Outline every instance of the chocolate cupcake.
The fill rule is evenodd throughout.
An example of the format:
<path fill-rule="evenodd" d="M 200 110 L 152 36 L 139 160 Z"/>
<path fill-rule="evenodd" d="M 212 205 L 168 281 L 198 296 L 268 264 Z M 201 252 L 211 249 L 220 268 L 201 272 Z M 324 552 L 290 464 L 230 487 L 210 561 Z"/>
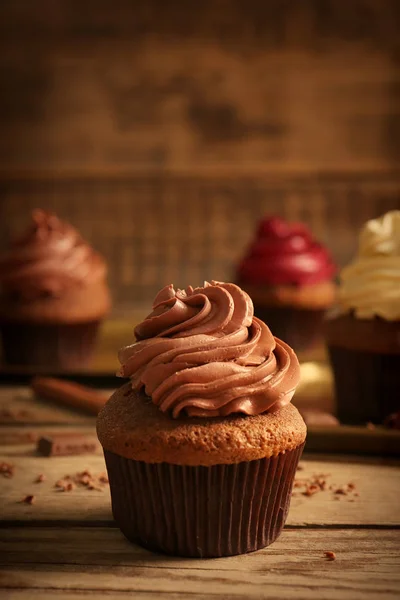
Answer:
<path fill-rule="evenodd" d="M 334 372 L 338 417 L 342 423 L 357 424 L 368 422 L 381 423 L 391 414 L 400 409 L 400 231 L 400 211 L 392 211 L 378 219 L 367 222 L 360 234 L 358 255 L 341 273 L 337 307 L 326 323 L 326 334 L 330 357 Z"/>
<path fill-rule="evenodd" d="M 114 519 L 127 538 L 152 550 L 181 556 L 204 557 L 226 556 L 253 551 L 268 545 L 278 537 L 284 525 L 288 510 L 295 471 L 305 442 L 306 427 L 297 409 L 290 403 L 300 376 L 299 364 L 292 349 L 273 335 L 265 324 L 253 316 L 253 307 L 249 296 L 233 284 L 212 282 L 201 288 L 182 290 L 167 286 L 155 298 L 152 312 L 135 330 L 136 342 L 120 351 L 120 376 L 131 378 L 111 398 L 99 414 L 97 425 L 98 437 L 103 447 L 109 477 Z"/>
<path fill-rule="evenodd" d="M 32 214 L 32 224 L 22 237 L 13 241 L 7 253 L 0 260 L 0 325 L 3 347 L 3 360 L 9 364 L 71 368 L 83 366 L 91 357 L 99 324 L 110 309 L 110 298 L 106 280 L 106 268 L 104 260 L 85 243 L 75 229 L 52 214 L 36 209 Z"/>
<path fill-rule="evenodd" d="M 250 246 L 237 271 L 237 283 L 253 297 L 255 315 L 267 323 L 275 335 L 287 341 L 296 351 L 309 349 L 323 341 L 322 324 L 326 310 L 333 304 L 335 295 L 335 285 L 332 280 L 336 270 L 328 251 L 312 237 L 311 233 L 305 225 L 300 223 L 289 224 L 278 217 L 263 219 L 258 227 L 255 241 Z"/>

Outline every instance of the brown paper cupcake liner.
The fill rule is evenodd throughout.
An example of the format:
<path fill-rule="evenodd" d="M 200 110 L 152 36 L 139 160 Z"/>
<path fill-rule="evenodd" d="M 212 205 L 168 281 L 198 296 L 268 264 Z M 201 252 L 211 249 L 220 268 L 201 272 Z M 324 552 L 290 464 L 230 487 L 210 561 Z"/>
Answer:
<path fill-rule="evenodd" d="M 228 465 L 217 465 L 209 467 L 178 466 L 164 463 L 153 464 L 127 459 L 106 450 L 104 452 L 109 477 L 114 518 L 123 533 L 130 541 L 138 543 L 151 550 L 184 557 L 219 557 L 251 552 L 269 545 L 279 536 L 287 516 L 295 473 L 304 445 L 274 457 Z"/>
<path fill-rule="evenodd" d="M 326 310 L 311 310 L 288 307 L 271 307 L 254 304 L 254 315 L 265 322 L 275 336 L 283 340 L 288 344 L 296 351 L 307 350 L 312 348 L 322 342 L 323 338 L 323 322 Z"/>
<path fill-rule="evenodd" d="M 37 366 L 71 368 L 79 368 L 89 363 L 92 357 L 100 321 L 95 321 L 86 323 L 72 324 L 40 324 L 9 322 L 0 324 L 3 350 L 3 361 L 8 364 L 26 366 Z"/>
<path fill-rule="evenodd" d="M 379 354 L 330 346 L 328 349 L 335 379 L 335 391 L 337 406 L 337 416 L 342 423 L 349 424 L 364 424 L 368 422 L 380 424 L 392 413 L 400 410 L 399 382 L 400 372 L 400 354 Z"/>

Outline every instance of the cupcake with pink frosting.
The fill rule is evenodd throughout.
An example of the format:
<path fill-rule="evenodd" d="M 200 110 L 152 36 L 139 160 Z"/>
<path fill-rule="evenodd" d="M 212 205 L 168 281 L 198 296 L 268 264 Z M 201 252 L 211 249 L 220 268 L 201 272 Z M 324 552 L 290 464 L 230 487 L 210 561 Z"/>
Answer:
<path fill-rule="evenodd" d="M 277 217 L 263 219 L 258 227 L 255 239 L 250 245 L 237 270 L 236 279 L 238 284 L 250 294 L 254 302 L 255 314 L 270 325 L 275 335 L 287 341 L 297 350 L 307 349 L 322 341 L 322 323 L 326 310 L 333 304 L 335 297 L 335 286 L 333 279 L 337 270 L 327 249 L 314 239 L 308 227 L 301 223 L 289 223 Z"/>
<path fill-rule="evenodd" d="M 9 364 L 51 367 L 79 367 L 85 364 L 91 356 L 99 324 L 110 310 L 110 295 L 106 280 L 107 271 L 104 259 L 88 245 L 74 228 L 53 214 L 40 210 L 33 210 L 31 218 L 31 224 L 23 236 L 12 241 L 8 250 L 0 259 L 0 323 L 3 345 L 3 360 Z"/>
<path fill-rule="evenodd" d="M 99 414 L 97 425 L 98 437 L 103 447 L 109 477 L 114 519 L 127 538 L 152 550 L 181 556 L 214 557 L 246 553 L 271 544 L 281 532 L 287 515 L 295 472 L 305 441 L 307 427 L 291 401 L 300 377 L 300 367 L 294 351 L 284 342 L 274 337 L 267 325 L 253 316 L 253 305 L 249 295 L 233 284 L 213 282 L 196 289 L 177 290 L 171 285 L 161 290 L 154 300 L 152 312 L 135 329 L 135 339 L 118 353 L 121 365 L 119 376 L 129 379 L 111 398 Z"/>

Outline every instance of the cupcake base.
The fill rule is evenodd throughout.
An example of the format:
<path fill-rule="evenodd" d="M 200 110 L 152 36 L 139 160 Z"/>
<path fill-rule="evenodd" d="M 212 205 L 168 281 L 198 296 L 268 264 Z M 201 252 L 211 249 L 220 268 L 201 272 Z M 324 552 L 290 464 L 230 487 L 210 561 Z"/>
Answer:
<path fill-rule="evenodd" d="M 218 465 L 206 467 L 183 466 L 160 463 L 152 464 L 125 458 L 104 449 L 109 478 L 114 518 L 123 533 L 128 539 L 154 551 L 185 557 L 221 557 L 251 552 L 269 545 L 278 537 L 286 521 L 295 473 L 304 445 L 270 458 L 225 465 Z"/>
<path fill-rule="evenodd" d="M 75 324 L 38 324 L 15 322 L 2 323 L 0 328 L 2 337 L 3 355 L 3 361 L 10 365 L 51 367 L 60 368 L 79 368 L 88 364 L 92 357 L 100 321 Z"/>
<path fill-rule="evenodd" d="M 326 310 L 312 310 L 293 307 L 281 307 L 260 305 L 255 303 L 254 306 L 254 315 L 265 322 L 276 337 L 283 340 L 296 351 L 301 351 L 308 350 L 323 342 L 323 322 Z"/>
<path fill-rule="evenodd" d="M 337 415 L 341 423 L 350 424 L 363 424 L 370 422 L 381 425 L 387 417 L 400 409 L 399 386 L 400 360 L 400 354 L 381 354 L 349 349 L 330 345 L 328 349 L 335 377 L 335 391 L 337 406 Z"/>

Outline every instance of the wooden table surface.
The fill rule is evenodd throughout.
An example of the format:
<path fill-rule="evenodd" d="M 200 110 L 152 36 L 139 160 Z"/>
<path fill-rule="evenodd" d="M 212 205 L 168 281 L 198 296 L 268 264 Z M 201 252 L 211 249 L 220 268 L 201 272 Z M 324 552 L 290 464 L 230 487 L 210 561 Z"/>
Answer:
<path fill-rule="evenodd" d="M 73 475 L 86 469 L 96 475 L 106 470 L 100 448 L 97 453 L 75 457 L 38 457 L 33 442 L 27 443 L 27 435 L 59 430 L 78 430 L 94 434 L 94 419 L 51 407 L 42 406 L 42 412 L 33 411 L 36 417 L 25 425 L 3 424 L 0 428 L 0 461 L 14 464 L 13 478 L 0 477 L 0 598 L 20 600 L 42 599 L 73 600 L 111 598 L 166 599 L 249 598 L 357 600 L 400 597 L 400 466 L 397 460 L 385 458 L 363 458 L 355 456 L 305 454 L 301 463 L 287 524 L 280 538 L 269 548 L 247 555 L 218 559 L 181 559 L 154 554 L 129 543 L 115 526 L 112 519 L 108 486 L 90 490 L 80 486 L 68 492 L 59 492 L 54 483 L 67 474 Z M 327 482 L 326 489 L 311 496 L 303 495 L 302 481 L 321 474 Z M 0 393 L 0 407 L 16 396 L 14 391 L 4 388 Z M 354 483 L 354 490 L 346 494 L 335 493 L 350 483 Z M 334 551 L 336 560 L 327 560 L 324 551 Z M 21 501 L 28 495 L 34 495 L 33 505 Z M 35 482 L 40 473 L 45 477 L 42 483 Z"/>

